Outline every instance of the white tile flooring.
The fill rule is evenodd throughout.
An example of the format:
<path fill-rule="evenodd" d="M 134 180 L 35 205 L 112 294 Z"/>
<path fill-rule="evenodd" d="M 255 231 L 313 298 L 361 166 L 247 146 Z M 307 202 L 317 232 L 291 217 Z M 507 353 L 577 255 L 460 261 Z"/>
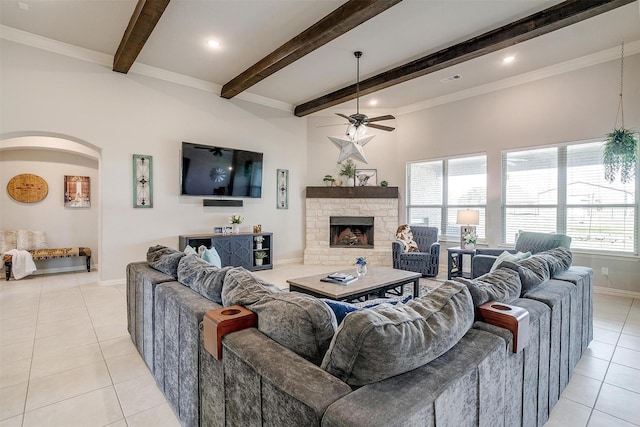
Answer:
<path fill-rule="evenodd" d="M 127 332 L 125 286 L 98 286 L 97 273 L 78 272 L 68 274 L 33 276 L 19 281 L 0 282 L 0 426 L 180 426 L 178 421 L 131 342 Z M 595 294 L 594 340 L 576 369 L 570 383 L 553 411 L 547 426 L 582 427 L 640 425 L 640 300 Z M 262 277 L 282 287 L 286 287 L 286 279 L 327 271 L 327 267 L 294 265 L 284 265 L 259 273 Z"/>

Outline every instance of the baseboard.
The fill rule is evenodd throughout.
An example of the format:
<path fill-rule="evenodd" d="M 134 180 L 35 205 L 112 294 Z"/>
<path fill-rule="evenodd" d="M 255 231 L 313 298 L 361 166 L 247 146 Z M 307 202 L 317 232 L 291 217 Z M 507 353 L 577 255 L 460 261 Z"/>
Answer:
<path fill-rule="evenodd" d="M 594 293 L 607 295 L 618 296 L 633 298 L 640 298 L 640 292 L 631 291 L 600 287 L 594 286 Z"/>
<path fill-rule="evenodd" d="M 60 273 L 83 272 L 87 272 L 86 265 L 79 265 L 77 266 L 72 266 L 52 268 L 48 268 L 44 269 L 38 268 L 32 275 L 56 274 Z M 92 270 L 97 269 L 92 264 Z"/>

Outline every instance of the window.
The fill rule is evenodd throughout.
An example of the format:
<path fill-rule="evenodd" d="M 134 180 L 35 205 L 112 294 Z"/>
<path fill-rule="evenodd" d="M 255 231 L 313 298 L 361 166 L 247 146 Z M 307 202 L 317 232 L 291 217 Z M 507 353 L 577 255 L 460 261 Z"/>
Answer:
<path fill-rule="evenodd" d="M 636 202 L 637 182 L 622 184 L 617 180 L 609 184 L 604 178 L 604 168 L 602 164 L 603 141 L 597 141 L 513 152 L 502 153 L 503 177 L 503 242 L 513 244 L 519 230 L 563 233 L 572 237 L 572 248 L 600 252 L 637 253 L 637 224 L 638 206 Z"/>
<path fill-rule="evenodd" d="M 407 218 L 409 224 L 425 224 L 439 228 L 439 234 L 454 240 L 460 239 L 460 226 L 456 223 L 457 211 L 461 209 L 474 209 L 479 211 L 480 217 L 477 232 L 479 239 L 485 239 L 486 177 L 486 154 L 473 156 L 411 163 L 407 164 Z"/>

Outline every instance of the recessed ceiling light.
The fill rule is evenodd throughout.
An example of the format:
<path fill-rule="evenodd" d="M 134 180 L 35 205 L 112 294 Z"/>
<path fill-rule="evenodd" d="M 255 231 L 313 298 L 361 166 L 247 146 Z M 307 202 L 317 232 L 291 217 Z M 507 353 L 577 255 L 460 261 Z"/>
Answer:
<path fill-rule="evenodd" d="M 369 101 L 369 105 L 374 106 L 378 104 L 378 101 L 375 99 L 373 99 Z"/>
<path fill-rule="evenodd" d="M 210 39 L 212 40 L 208 40 L 207 45 L 208 43 L 208 46 L 215 49 L 220 47 L 220 42 L 216 40 Z"/>
<path fill-rule="evenodd" d="M 503 58 L 503 63 L 510 63 L 514 61 L 515 57 L 513 56 L 508 56 Z"/>

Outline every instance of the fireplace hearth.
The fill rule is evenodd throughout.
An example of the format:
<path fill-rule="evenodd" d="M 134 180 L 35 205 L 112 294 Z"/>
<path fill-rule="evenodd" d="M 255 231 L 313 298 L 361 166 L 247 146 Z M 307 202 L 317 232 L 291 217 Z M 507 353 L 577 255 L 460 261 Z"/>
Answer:
<path fill-rule="evenodd" d="M 356 247 L 360 249 L 367 248 L 374 248 L 374 217 L 352 216 L 330 216 L 329 247 Z"/>

